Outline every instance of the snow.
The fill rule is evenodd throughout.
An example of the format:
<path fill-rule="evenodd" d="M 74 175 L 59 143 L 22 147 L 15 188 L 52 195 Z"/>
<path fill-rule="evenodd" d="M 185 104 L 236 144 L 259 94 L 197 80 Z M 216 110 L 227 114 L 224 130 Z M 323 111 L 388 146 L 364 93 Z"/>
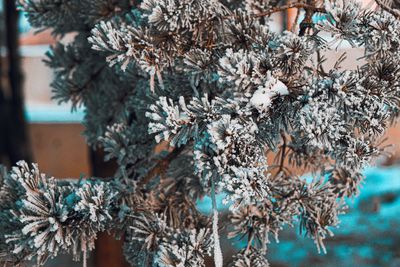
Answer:
<path fill-rule="evenodd" d="M 272 101 L 273 97 L 279 96 L 288 95 L 289 93 L 287 86 L 282 82 L 278 79 L 271 78 L 265 85 L 259 87 L 254 93 L 250 100 L 250 105 L 255 108 L 261 113 L 266 111 L 270 108 Z"/>

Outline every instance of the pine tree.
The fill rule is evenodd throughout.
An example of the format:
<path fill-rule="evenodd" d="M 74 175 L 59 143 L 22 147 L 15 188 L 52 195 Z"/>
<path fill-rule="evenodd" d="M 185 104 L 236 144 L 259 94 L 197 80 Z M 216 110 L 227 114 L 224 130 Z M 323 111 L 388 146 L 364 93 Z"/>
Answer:
<path fill-rule="evenodd" d="M 47 53 L 47 63 L 54 71 L 54 98 L 60 102 L 71 102 L 74 110 L 79 106 L 85 107 L 85 135 L 89 144 L 106 150 L 106 160 L 115 160 L 120 167 L 113 177 L 84 179 L 74 182 L 57 180 L 40 172 L 37 165 L 21 162 L 9 172 L 1 171 L 3 182 L 0 205 L 1 256 L 16 265 L 35 258 L 39 265 L 63 252 L 70 252 L 78 259 L 94 249 L 94 241 L 99 231 L 112 230 L 125 240 L 124 250 L 127 260 L 134 266 L 203 266 L 207 255 L 214 257 L 216 266 L 255 267 L 268 266 L 267 247 L 271 237 L 277 239 L 283 225 L 297 226 L 304 235 L 313 239 L 318 249 L 325 252 L 324 241 L 339 222 L 338 215 L 345 211 L 344 199 L 356 196 L 363 179 L 362 169 L 384 152 L 381 141 L 386 128 L 396 121 L 399 114 L 400 78 L 400 11 L 379 0 L 375 9 L 364 9 L 355 1 L 324 1 L 314 0 L 281 2 L 265 0 L 24 0 L 19 3 L 32 25 L 40 30 L 51 28 L 57 38 L 74 32 L 74 40 L 67 44 L 59 42 Z M 290 31 L 275 32 L 270 28 L 272 14 L 297 7 L 300 19 Z M 243 238 L 248 245 L 231 259 L 223 261 L 219 238 Z M 357 68 L 345 69 L 340 66 L 345 58 L 336 48 L 344 43 L 364 51 L 364 57 L 356 62 Z M 196 200 L 211 195 L 214 208 L 210 216 L 197 211 Z M 224 193 L 230 221 L 221 220 L 215 201 L 216 195 Z M 314 179 L 310 181 L 291 172 L 292 166 L 312 172 Z M 324 64 L 326 51 L 336 52 L 337 62 L 332 67 Z M 274 158 L 273 164 L 267 164 L 267 156 Z M 160 153 L 155 152 L 160 146 L 166 148 Z"/>

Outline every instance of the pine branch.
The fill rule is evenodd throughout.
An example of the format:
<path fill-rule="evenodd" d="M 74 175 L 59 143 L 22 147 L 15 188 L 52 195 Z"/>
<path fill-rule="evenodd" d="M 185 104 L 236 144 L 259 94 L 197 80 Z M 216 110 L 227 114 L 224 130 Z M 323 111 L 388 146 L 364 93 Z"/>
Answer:
<path fill-rule="evenodd" d="M 397 18 L 400 19 L 400 11 L 392 8 L 390 7 L 381 0 L 376 0 L 376 2 L 380 8 L 381 7 L 384 10 L 390 13 Z"/>

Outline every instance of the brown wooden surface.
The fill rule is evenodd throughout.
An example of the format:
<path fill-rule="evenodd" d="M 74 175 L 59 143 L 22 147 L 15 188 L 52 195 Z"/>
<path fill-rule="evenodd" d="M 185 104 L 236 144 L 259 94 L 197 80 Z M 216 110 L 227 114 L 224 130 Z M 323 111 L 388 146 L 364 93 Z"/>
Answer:
<path fill-rule="evenodd" d="M 130 265 L 126 262 L 124 257 L 122 253 L 122 247 L 123 241 L 114 239 L 114 237 L 109 235 L 105 233 L 100 234 L 96 243 L 96 250 L 94 256 L 94 266 L 99 267 L 129 267 Z M 140 267 L 142 266 L 137 266 Z"/>
<path fill-rule="evenodd" d="M 78 178 L 82 175 L 90 175 L 89 156 L 88 148 L 85 142 L 85 138 L 82 136 L 83 126 L 79 124 L 30 124 L 29 129 L 30 139 L 32 144 L 34 161 L 39 164 L 40 170 L 47 174 L 60 178 Z"/>

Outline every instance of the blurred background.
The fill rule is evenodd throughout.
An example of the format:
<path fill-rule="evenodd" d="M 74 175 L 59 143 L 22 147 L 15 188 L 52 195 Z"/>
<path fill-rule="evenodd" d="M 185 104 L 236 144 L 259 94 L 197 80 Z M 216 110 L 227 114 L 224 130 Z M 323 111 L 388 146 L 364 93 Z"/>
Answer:
<path fill-rule="evenodd" d="M 43 173 L 60 178 L 67 178 L 91 175 L 102 176 L 112 175 L 114 168 L 113 164 L 103 164 L 101 151 L 93 151 L 88 148 L 82 135 L 83 127 L 80 123 L 83 116 L 83 108 L 78 109 L 76 113 L 71 113 L 71 106 L 67 104 L 58 105 L 51 100 L 52 71 L 43 62 L 47 50 L 55 41 L 48 31 L 35 34 L 21 12 L 17 11 L 13 0 L 0 0 L 0 163 L 10 167 L 17 161 L 22 159 L 38 163 Z M 400 266 L 400 150 L 398 146 L 400 139 L 400 126 L 391 128 L 388 132 L 386 142 L 397 145 L 392 149 L 392 156 L 379 160 L 378 166 L 367 168 L 366 173 L 367 178 L 358 198 L 348 202 L 349 212 L 341 217 L 341 228 L 334 230 L 335 236 L 327 240 L 328 255 L 319 255 L 313 242 L 300 236 L 295 229 L 285 229 L 281 235 L 279 245 L 274 241 L 270 244 L 267 256 L 273 266 L 387 266 L 391 267 Z M 91 257 L 89 266 L 126 266 L 121 251 L 121 243 L 104 234 L 99 237 L 95 253 Z M 273 19 L 273 28 L 278 31 L 291 28 L 296 15 L 295 9 L 277 15 Z M 356 68 L 356 59 L 362 56 L 362 51 L 344 46 L 339 47 L 340 52 L 348 52 L 348 57 L 344 64 L 344 68 Z M 66 255 L 49 262 L 46 266 L 81 266 L 81 263 L 75 263 Z M 326 54 L 329 66 L 337 57 L 338 53 Z M 206 210 L 211 206 L 206 198 L 199 205 Z M 68 42 L 70 36 L 65 36 L 62 42 Z M 364 0 L 366 5 L 373 7 L 368 0 Z M 225 250 L 228 256 L 233 251 Z M 237 248 L 242 245 L 237 241 Z"/>

